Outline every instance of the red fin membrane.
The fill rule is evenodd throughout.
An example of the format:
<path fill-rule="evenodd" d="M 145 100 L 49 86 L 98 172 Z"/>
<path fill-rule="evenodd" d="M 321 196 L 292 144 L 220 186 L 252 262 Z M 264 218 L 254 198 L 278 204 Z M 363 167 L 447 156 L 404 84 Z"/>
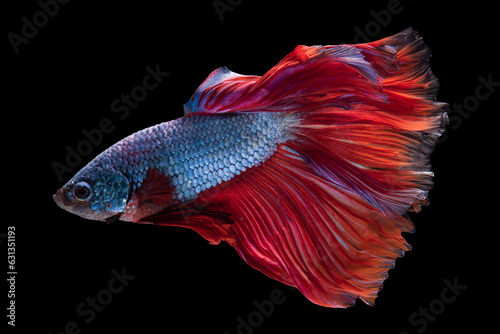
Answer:
<path fill-rule="evenodd" d="M 447 121 L 446 104 L 434 101 L 439 85 L 428 64 L 430 53 L 416 32 L 409 28 L 399 34 L 373 43 L 354 45 L 298 47 L 262 77 L 239 75 L 223 68 L 212 73 L 185 106 L 185 112 L 221 113 L 238 112 L 288 112 L 301 121 L 289 129 L 296 138 L 287 142 L 266 162 L 217 187 L 200 193 L 198 199 L 206 203 L 206 209 L 182 222 L 178 212 L 171 223 L 171 213 L 163 213 L 150 219 L 159 223 L 193 228 L 213 243 L 227 240 L 248 264 L 275 279 L 298 288 L 308 299 L 317 304 L 330 307 L 344 307 L 353 305 L 358 297 L 372 306 L 395 259 L 410 249 L 400 232 L 411 232 L 414 226 L 404 213 L 426 203 L 427 192 L 433 184 L 429 156 Z"/>
<path fill-rule="evenodd" d="M 154 169 L 150 169 L 140 188 L 135 191 L 125 210 L 124 214 L 129 221 L 134 221 L 140 223 L 147 223 L 168 226 L 176 226 L 189 228 L 197 232 L 212 244 L 219 244 L 222 239 L 234 246 L 234 238 L 232 238 L 232 232 L 228 232 L 232 221 L 227 218 L 229 214 L 222 212 L 218 212 L 207 210 L 204 205 L 200 205 L 196 202 L 187 204 L 181 207 L 171 207 L 174 189 L 171 185 L 170 179 Z"/>
<path fill-rule="evenodd" d="M 150 223 L 165 226 L 175 226 L 188 228 L 194 230 L 207 240 L 214 245 L 219 244 L 223 239 L 234 247 L 235 245 L 234 235 L 229 229 L 232 222 L 228 217 L 229 215 L 224 212 L 217 212 L 198 208 L 188 205 L 188 206 L 172 210 L 168 209 L 143 219 L 141 222 Z"/>
<path fill-rule="evenodd" d="M 143 217 L 152 215 L 166 207 L 168 207 L 172 200 L 174 193 L 174 189 L 169 178 L 153 168 L 151 168 L 139 188 L 133 192 L 132 196 L 129 200 L 126 208 L 120 217 L 123 220 L 137 222 Z"/>
<path fill-rule="evenodd" d="M 349 108 L 349 103 L 357 103 L 370 99 L 386 102 L 386 97 L 380 90 L 384 74 L 377 71 L 387 70 L 390 63 L 392 55 L 385 51 L 377 60 L 380 64 L 373 66 L 364 59 L 363 50 L 351 45 L 329 46 L 315 46 L 309 47 L 301 45 L 296 47 L 294 51 L 288 55 L 262 77 L 241 75 L 230 71 L 224 67 L 213 72 L 195 92 L 184 108 L 185 114 L 194 112 L 215 113 L 244 112 L 269 112 L 300 111 L 305 112 L 334 107 Z M 349 85 L 354 79 L 355 85 Z"/>
<path fill-rule="evenodd" d="M 429 66 L 430 52 L 421 39 L 414 31 L 408 30 L 395 36 L 376 42 L 359 46 L 368 59 L 375 56 L 380 49 L 392 49 L 394 54 L 390 65 L 387 69 L 381 90 L 387 97 L 386 101 L 371 100 L 360 104 L 353 104 L 351 108 L 346 110 L 334 110 L 325 108 L 319 112 L 307 115 L 301 125 L 299 136 L 303 141 L 301 146 L 294 146 L 315 171 L 331 181 L 353 189 L 387 215 L 394 216 L 404 214 L 414 202 L 413 208 L 419 209 L 419 204 L 426 203 L 427 193 L 432 186 L 432 174 L 429 159 L 430 154 L 438 138 L 444 131 L 447 121 L 447 104 L 436 102 L 435 98 L 439 85 Z"/>
<path fill-rule="evenodd" d="M 185 113 L 196 112 L 223 113 L 236 112 L 288 112 L 300 114 L 301 124 L 293 129 L 298 138 L 292 146 L 313 168 L 317 174 L 336 184 L 353 190 L 390 217 L 400 215 L 410 208 L 418 209 L 420 204 L 425 204 L 428 190 L 432 187 L 432 175 L 429 157 L 438 137 L 442 134 L 447 123 L 447 104 L 434 101 L 439 85 L 429 66 L 430 51 L 416 32 L 409 28 L 396 35 L 369 44 L 329 46 L 299 46 L 262 77 L 240 75 L 223 68 L 217 70 L 208 77 L 185 106 Z"/>
<path fill-rule="evenodd" d="M 345 189 L 335 186 L 318 176 L 297 154 L 282 148 L 266 163 L 252 169 L 241 179 L 232 182 L 222 190 L 214 194 L 204 193 L 203 198 L 211 209 L 227 212 L 234 222 L 231 226 L 238 253 L 248 264 L 269 276 L 286 284 L 297 287 L 308 299 L 317 304 L 330 307 L 346 307 L 352 305 L 358 297 L 372 305 L 389 269 L 393 267 L 396 258 L 403 255 L 410 247 L 401 236 L 401 231 L 412 231 L 412 222 L 402 217 L 388 218 L 359 196 Z"/>

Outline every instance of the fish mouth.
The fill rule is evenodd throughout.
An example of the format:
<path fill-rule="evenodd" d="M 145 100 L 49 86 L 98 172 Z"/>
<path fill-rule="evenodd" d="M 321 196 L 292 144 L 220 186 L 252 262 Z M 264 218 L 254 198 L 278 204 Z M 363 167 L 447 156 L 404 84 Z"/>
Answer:
<path fill-rule="evenodd" d="M 65 210 L 69 210 L 71 205 L 64 193 L 63 189 L 61 187 L 52 197 L 56 204 L 61 208 Z"/>

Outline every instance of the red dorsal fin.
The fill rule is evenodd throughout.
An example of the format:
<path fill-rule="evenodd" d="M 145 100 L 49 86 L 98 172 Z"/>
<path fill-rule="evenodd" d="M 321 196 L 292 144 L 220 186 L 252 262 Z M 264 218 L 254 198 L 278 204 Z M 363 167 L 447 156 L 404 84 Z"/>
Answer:
<path fill-rule="evenodd" d="M 429 65 L 430 51 L 416 32 L 409 28 L 400 33 L 371 43 L 355 45 L 321 46 L 299 46 L 261 77 L 235 74 L 224 68 L 214 71 L 197 90 L 185 107 L 187 112 L 220 113 L 243 112 L 280 112 L 297 113 L 301 119 L 300 125 L 290 130 L 296 133 L 297 139 L 291 147 L 322 177 L 332 182 L 355 191 L 385 214 L 393 217 L 403 214 L 410 208 L 418 210 L 420 204 L 424 204 L 429 190 L 432 186 L 432 174 L 430 170 L 429 155 L 447 123 L 447 104 L 435 100 L 439 84 Z"/>
<path fill-rule="evenodd" d="M 386 95 L 381 92 L 381 85 L 391 61 L 393 54 L 386 50 L 379 50 L 376 65 L 366 61 L 363 49 L 350 45 L 328 46 L 309 46 L 300 45 L 265 74 L 261 77 L 241 75 L 230 71 L 226 68 L 220 68 L 211 73 L 184 106 L 185 114 L 196 112 L 213 113 L 248 112 L 261 111 L 270 112 L 295 111 L 308 112 L 327 106 L 349 108 L 349 104 L 362 102 L 368 100 L 386 101 Z M 354 81 L 357 87 L 351 86 Z M 361 89 L 363 94 L 358 93 Z"/>

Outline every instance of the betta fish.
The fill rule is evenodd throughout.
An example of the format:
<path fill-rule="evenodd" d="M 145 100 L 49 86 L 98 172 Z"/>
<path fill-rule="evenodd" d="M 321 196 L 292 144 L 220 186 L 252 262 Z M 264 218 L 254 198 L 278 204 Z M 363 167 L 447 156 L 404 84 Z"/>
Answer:
<path fill-rule="evenodd" d="M 190 228 L 214 245 L 224 241 L 231 245 L 248 264 L 271 278 L 298 289 L 310 302 L 327 307 L 349 307 L 359 299 L 372 306 L 395 260 L 411 248 L 400 233 L 415 230 L 407 212 L 417 212 L 428 203 L 428 193 L 432 186 L 430 155 L 447 122 L 448 104 L 435 101 L 439 85 L 429 66 L 430 51 L 416 31 L 409 28 L 397 34 L 371 43 L 318 46 L 298 46 L 263 76 L 241 75 L 222 67 L 211 73 L 184 106 L 184 116 L 137 132 L 116 143 L 96 157 L 82 169 L 53 196 L 55 203 L 63 209 L 87 219 L 108 222 L 120 221 Z"/>

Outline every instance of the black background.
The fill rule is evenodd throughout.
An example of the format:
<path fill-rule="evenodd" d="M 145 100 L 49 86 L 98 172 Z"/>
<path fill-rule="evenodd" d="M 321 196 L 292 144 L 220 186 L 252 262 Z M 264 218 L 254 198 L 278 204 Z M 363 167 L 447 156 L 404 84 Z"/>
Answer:
<path fill-rule="evenodd" d="M 386 9 L 390 1 L 344 2 L 232 0 L 234 10 L 224 12 L 222 22 L 211 1 L 125 2 L 72 1 L 59 7 L 59 12 L 15 53 L 7 37 L 8 32 L 21 33 L 23 15 L 31 21 L 40 6 L 33 0 L 3 10 L 6 76 L 3 115 L 4 179 L 3 224 L 16 227 L 16 332 L 60 333 L 68 322 L 75 321 L 82 333 L 114 333 L 129 332 L 152 333 L 237 333 L 238 317 L 246 318 L 256 309 L 252 302 L 268 299 L 272 290 L 280 289 L 286 298 L 253 333 L 398 333 L 402 332 L 451 333 L 470 325 L 483 332 L 496 322 L 491 313 L 497 294 L 496 254 L 497 232 L 497 120 L 499 87 L 470 112 L 470 117 L 458 116 L 454 105 L 472 101 L 481 77 L 500 81 L 497 46 L 498 28 L 496 9 L 484 1 L 439 3 L 435 1 L 400 0 L 401 11 L 380 25 L 372 15 Z M 409 26 L 417 30 L 434 53 L 431 64 L 442 85 L 437 99 L 452 104 L 453 123 L 449 126 L 446 140 L 437 146 L 432 158 L 436 186 L 430 193 L 431 206 L 411 216 L 417 227 L 415 234 L 406 236 L 414 249 L 398 260 L 372 308 L 360 302 L 350 309 L 328 309 L 310 303 L 302 295 L 252 269 L 225 243 L 213 247 L 191 230 L 129 224 L 107 224 L 83 220 L 58 208 L 50 196 L 74 174 L 66 173 L 60 183 L 51 166 L 54 161 L 64 163 L 67 145 L 73 148 L 84 138 L 81 131 L 97 128 L 103 118 L 111 118 L 115 127 L 73 172 L 121 138 L 146 127 L 182 116 L 182 106 L 211 71 L 223 65 L 238 73 L 262 75 L 298 45 L 355 43 L 355 27 L 370 33 L 372 41 L 395 33 Z M 170 75 L 121 121 L 111 110 L 111 102 L 141 83 L 148 65 L 153 68 L 157 65 Z M 108 286 L 114 269 L 136 277 L 89 323 L 75 311 L 78 305 Z M 425 328 L 408 323 L 410 315 L 441 297 L 445 279 L 468 287 Z M 8 305 L 4 287 L 2 305 Z M 5 240 L 1 252 L 6 253 Z"/>

